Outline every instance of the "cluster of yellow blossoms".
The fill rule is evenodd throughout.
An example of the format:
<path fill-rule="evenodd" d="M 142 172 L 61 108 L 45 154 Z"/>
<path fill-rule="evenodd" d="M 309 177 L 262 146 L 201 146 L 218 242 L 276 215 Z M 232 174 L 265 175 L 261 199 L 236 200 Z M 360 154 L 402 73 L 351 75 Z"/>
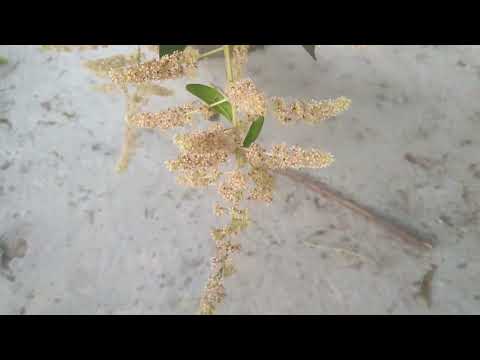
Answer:
<path fill-rule="evenodd" d="M 350 108 L 351 101 L 344 97 L 333 100 L 318 101 L 314 100 L 295 100 L 289 104 L 282 98 L 276 97 L 272 99 L 274 116 L 281 122 L 287 124 L 293 121 L 303 121 L 312 124 L 316 124 L 327 119 L 334 117 Z"/>
<path fill-rule="evenodd" d="M 259 116 L 266 117 L 269 112 L 283 124 L 301 120 L 313 124 L 336 116 L 350 107 L 350 100 L 343 97 L 333 100 L 322 101 L 310 100 L 296 100 L 290 103 L 279 97 L 269 98 L 257 88 L 251 79 L 242 78 L 248 58 L 248 45 L 231 46 L 229 63 L 232 67 L 232 80 L 225 88 L 226 101 L 231 103 L 237 121 L 229 128 L 216 124 L 200 131 L 191 131 L 174 136 L 174 142 L 180 151 L 177 159 L 166 161 L 167 168 L 176 174 L 179 183 L 196 187 L 217 184 L 219 195 L 227 205 L 215 204 L 214 213 L 218 216 L 230 215 L 230 222 L 225 226 L 213 229 L 211 234 L 216 246 L 216 251 L 211 263 L 211 273 L 200 303 L 200 313 L 205 314 L 214 314 L 217 305 L 225 298 L 223 279 L 234 271 L 232 254 L 240 250 L 240 245 L 232 242 L 233 238 L 246 229 L 249 223 L 248 208 L 242 206 L 244 201 L 253 200 L 273 202 L 274 182 L 274 171 L 290 168 L 325 168 L 334 162 L 332 154 L 315 149 L 305 150 L 297 146 L 273 145 L 270 151 L 255 143 L 248 147 L 243 147 L 243 140 L 251 123 Z M 198 50 L 187 46 L 183 51 L 176 51 L 159 59 L 143 62 L 140 55 L 119 56 L 87 62 L 86 66 L 100 76 L 109 76 L 113 85 L 128 94 L 128 85 L 136 86 L 136 93 L 127 97 L 128 101 L 124 150 L 120 164 L 122 169 L 126 169 L 135 137 L 134 130 L 141 128 L 166 130 L 189 126 L 194 122 L 196 115 L 201 114 L 208 120 L 213 112 L 207 104 L 194 102 L 157 112 L 141 112 L 141 106 L 149 95 L 170 95 L 169 90 L 153 83 L 160 80 L 173 79 L 195 75 L 200 57 Z M 236 160 L 235 169 L 223 169 Z M 150 46 L 150 50 L 157 51 L 159 46 Z"/>
<path fill-rule="evenodd" d="M 110 74 L 113 82 L 119 84 L 136 83 L 140 83 L 148 81 L 173 79 L 177 79 L 186 76 L 191 76 L 195 75 L 197 68 L 197 62 L 200 54 L 199 54 L 198 50 L 188 47 L 183 51 L 178 51 L 168 55 L 163 56 L 161 59 L 153 60 L 137 65 L 119 69 L 113 69 Z"/>

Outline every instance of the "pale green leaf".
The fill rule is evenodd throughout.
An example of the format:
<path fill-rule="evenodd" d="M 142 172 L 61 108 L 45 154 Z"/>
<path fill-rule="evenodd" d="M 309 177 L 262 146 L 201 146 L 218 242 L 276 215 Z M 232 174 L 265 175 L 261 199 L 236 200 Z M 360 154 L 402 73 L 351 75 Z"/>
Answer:
<path fill-rule="evenodd" d="M 216 89 L 212 87 L 206 85 L 200 84 L 189 84 L 185 87 L 190 93 L 204 101 L 207 105 L 211 105 L 225 99 L 225 96 Z M 232 123 L 233 116 L 232 107 L 230 103 L 227 101 L 210 108 L 223 116 Z"/>
<path fill-rule="evenodd" d="M 243 143 L 243 147 L 248 148 L 251 144 L 255 142 L 260 134 L 263 127 L 264 121 L 264 117 L 262 116 L 256 119 L 251 125 L 249 130 L 245 138 Z"/>

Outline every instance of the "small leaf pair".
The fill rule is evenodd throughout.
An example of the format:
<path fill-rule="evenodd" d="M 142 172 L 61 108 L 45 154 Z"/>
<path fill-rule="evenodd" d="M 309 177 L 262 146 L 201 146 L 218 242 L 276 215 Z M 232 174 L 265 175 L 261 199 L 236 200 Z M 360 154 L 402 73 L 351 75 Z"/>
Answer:
<path fill-rule="evenodd" d="M 218 104 L 210 108 L 225 117 L 231 124 L 233 120 L 233 112 L 231 103 L 227 101 L 221 102 L 222 100 L 226 100 L 226 97 L 216 88 L 200 84 L 190 84 L 185 87 L 189 92 L 203 101 L 208 105 Z M 247 148 L 256 141 L 263 127 L 264 121 L 264 117 L 260 116 L 252 123 L 243 143 L 243 147 Z"/>

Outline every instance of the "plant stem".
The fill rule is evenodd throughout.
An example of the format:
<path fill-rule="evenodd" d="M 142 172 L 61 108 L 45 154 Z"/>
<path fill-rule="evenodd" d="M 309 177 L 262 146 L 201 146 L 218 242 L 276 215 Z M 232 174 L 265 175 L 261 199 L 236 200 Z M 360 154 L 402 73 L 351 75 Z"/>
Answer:
<path fill-rule="evenodd" d="M 229 84 L 233 83 L 234 80 L 233 75 L 230 50 L 231 45 L 224 45 L 224 52 L 225 62 L 227 81 L 228 79 Z M 232 104 L 232 123 L 234 127 L 238 126 L 236 119 L 236 110 L 234 104 Z"/>
<path fill-rule="evenodd" d="M 224 51 L 224 46 L 222 46 L 220 47 L 215 49 L 204 53 L 202 54 L 200 54 L 199 59 L 201 59 L 209 56 L 219 52 Z"/>
<path fill-rule="evenodd" d="M 141 51 L 141 45 L 136 46 L 138 47 L 137 50 L 137 61 L 140 66 L 141 63 L 142 54 Z"/>
<path fill-rule="evenodd" d="M 225 45 L 224 48 L 225 65 L 226 69 L 226 73 L 227 79 L 229 83 L 233 82 L 233 75 L 231 63 L 230 50 L 230 45 Z"/>

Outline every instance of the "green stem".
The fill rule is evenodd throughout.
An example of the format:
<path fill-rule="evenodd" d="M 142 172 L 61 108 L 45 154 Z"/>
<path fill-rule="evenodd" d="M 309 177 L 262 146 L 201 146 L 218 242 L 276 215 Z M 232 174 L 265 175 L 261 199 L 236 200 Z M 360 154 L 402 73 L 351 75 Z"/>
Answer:
<path fill-rule="evenodd" d="M 224 46 L 217 48 L 208 52 L 206 52 L 202 54 L 200 54 L 199 59 L 201 59 L 210 56 L 219 52 L 224 51 Z"/>
<path fill-rule="evenodd" d="M 137 52 L 137 61 L 140 66 L 141 63 L 142 55 L 141 51 L 141 47 L 142 46 L 138 45 Z"/>
<path fill-rule="evenodd" d="M 233 82 L 233 75 L 231 63 L 230 49 L 230 45 L 225 45 L 224 48 L 225 65 L 226 69 L 226 73 L 227 79 L 229 83 Z"/>
<path fill-rule="evenodd" d="M 228 79 L 229 84 L 233 83 L 234 79 L 233 77 L 233 73 L 231 61 L 231 56 L 230 49 L 231 45 L 224 45 L 224 52 L 225 62 L 227 81 Z M 234 127 L 238 126 L 236 118 L 236 110 L 234 105 L 232 102 L 232 123 Z"/>

